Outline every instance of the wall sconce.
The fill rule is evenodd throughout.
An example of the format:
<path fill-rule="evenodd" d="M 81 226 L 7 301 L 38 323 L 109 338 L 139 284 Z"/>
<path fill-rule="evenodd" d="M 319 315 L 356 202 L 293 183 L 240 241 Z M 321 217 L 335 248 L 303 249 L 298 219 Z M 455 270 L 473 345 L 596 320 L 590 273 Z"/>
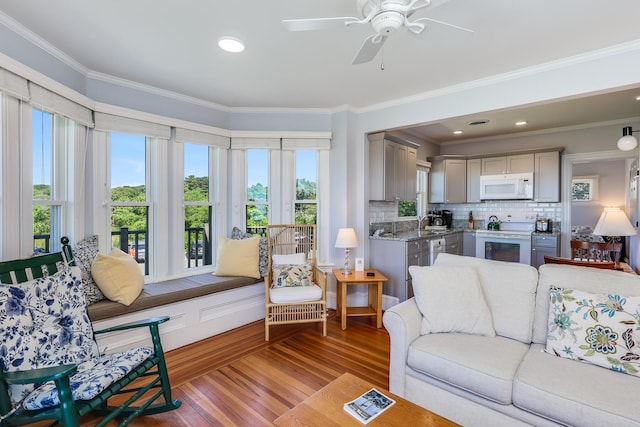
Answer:
<path fill-rule="evenodd" d="M 619 150 L 624 151 L 628 151 L 632 150 L 638 146 L 638 139 L 631 134 L 638 131 L 633 131 L 631 126 L 623 127 L 623 135 L 617 142 L 617 146 Z"/>
<path fill-rule="evenodd" d="M 335 246 L 337 248 L 345 248 L 345 255 L 344 266 L 342 270 L 342 275 L 348 275 L 352 273 L 352 271 L 350 268 L 350 253 L 349 255 L 350 248 L 354 248 L 358 246 L 357 236 L 353 228 L 340 228 L 336 239 Z"/>

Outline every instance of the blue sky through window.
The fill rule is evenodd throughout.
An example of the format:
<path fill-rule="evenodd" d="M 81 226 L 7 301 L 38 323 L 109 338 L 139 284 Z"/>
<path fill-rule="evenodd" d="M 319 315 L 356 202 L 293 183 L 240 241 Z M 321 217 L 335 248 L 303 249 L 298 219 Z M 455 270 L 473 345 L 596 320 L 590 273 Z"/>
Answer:
<path fill-rule="evenodd" d="M 145 184 L 146 151 L 145 136 L 111 132 L 111 188 L 126 186 L 137 186 Z"/>
<path fill-rule="evenodd" d="M 33 164 L 33 185 L 42 184 L 51 185 L 52 147 L 52 115 L 37 109 L 32 109 L 32 132 L 33 150 L 32 154 Z"/>

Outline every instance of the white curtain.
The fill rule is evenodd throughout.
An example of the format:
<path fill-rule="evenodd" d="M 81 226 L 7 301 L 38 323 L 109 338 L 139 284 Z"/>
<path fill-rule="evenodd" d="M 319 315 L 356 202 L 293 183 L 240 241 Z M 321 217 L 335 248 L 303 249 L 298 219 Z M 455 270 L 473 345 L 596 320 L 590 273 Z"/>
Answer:
<path fill-rule="evenodd" d="M 117 132 L 134 134 L 160 138 L 168 140 L 171 136 L 171 127 L 166 125 L 139 120 L 105 113 L 95 112 L 95 126 L 96 130 L 111 132 Z"/>

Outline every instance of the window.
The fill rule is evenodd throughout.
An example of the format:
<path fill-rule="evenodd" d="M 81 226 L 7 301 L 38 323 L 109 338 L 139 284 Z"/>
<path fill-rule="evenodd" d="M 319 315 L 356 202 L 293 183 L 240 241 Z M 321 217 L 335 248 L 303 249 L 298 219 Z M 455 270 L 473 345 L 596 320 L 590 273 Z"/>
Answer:
<path fill-rule="evenodd" d="M 599 176 L 577 176 L 572 178 L 572 201 L 577 202 L 583 202 L 594 201 L 598 199 Z"/>
<path fill-rule="evenodd" d="M 110 188 L 111 210 L 110 214 L 111 234 L 111 246 L 127 252 L 137 260 L 144 268 L 145 274 L 149 274 L 149 259 L 153 255 L 149 243 L 149 218 L 150 214 L 149 189 L 147 182 L 147 140 L 145 136 L 111 132 L 109 136 L 110 148 Z"/>
<path fill-rule="evenodd" d="M 66 176 L 69 169 L 66 167 L 67 145 L 64 137 L 67 126 L 73 127 L 72 121 L 38 109 L 32 108 L 32 159 L 33 237 L 34 241 L 33 246 L 35 253 L 46 253 L 57 249 L 61 237 L 64 222 L 63 213 L 67 192 L 66 185 L 67 181 Z"/>
<path fill-rule="evenodd" d="M 246 232 L 253 234 L 266 235 L 266 227 L 269 221 L 269 205 L 268 198 L 269 176 L 269 149 L 248 149 L 246 157 L 247 167 L 247 187 L 245 212 L 246 224 Z"/>
<path fill-rule="evenodd" d="M 295 153 L 296 172 L 295 185 L 295 200 L 294 204 L 295 220 L 295 224 L 317 224 L 317 150 L 297 150 Z"/>
<path fill-rule="evenodd" d="M 184 143 L 184 184 L 183 188 L 184 204 L 184 243 L 186 267 L 188 268 L 211 264 L 212 262 L 209 228 L 212 223 L 212 207 L 209 187 L 210 181 L 210 150 L 214 149 L 204 145 Z"/>

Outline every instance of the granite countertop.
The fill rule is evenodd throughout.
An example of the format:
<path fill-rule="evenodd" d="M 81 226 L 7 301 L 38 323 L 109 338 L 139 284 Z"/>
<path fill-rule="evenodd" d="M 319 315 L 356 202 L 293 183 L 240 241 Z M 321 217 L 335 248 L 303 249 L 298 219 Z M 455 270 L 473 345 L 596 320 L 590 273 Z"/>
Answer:
<path fill-rule="evenodd" d="M 405 242 L 422 239 L 432 239 L 442 237 L 453 234 L 462 232 L 464 228 L 453 228 L 445 231 L 417 230 L 417 229 L 403 231 L 395 233 L 384 233 L 379 236 L 369 236 L 370 239 L 375 240 L 386 240 L 405 241 Z"/>

